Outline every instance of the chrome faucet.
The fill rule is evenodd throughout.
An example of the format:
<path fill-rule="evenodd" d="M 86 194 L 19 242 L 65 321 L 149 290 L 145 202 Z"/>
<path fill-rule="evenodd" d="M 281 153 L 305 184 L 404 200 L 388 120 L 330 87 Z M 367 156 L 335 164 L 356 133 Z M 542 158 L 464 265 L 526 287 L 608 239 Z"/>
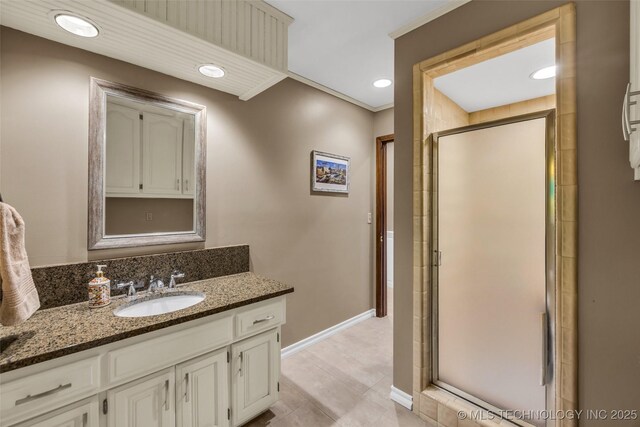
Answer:
<path fill-rule="evenodd" d="M 136 295 L 136 289 L 142 288 L 144 286 L 142 285 L 136 285 L 134 281 L 130 281 L 128 282 L 121 282 L 116 284 L 116 289 L 121 289 L 127 287 L 128 287 L 127 296 L 129 299 L 134 298 Z"/>
<path fill-rule="evenodd" d="M 149 281 L 149 285 L 148 292 L 150 293 L 154 293 L 158 291 L 159 289 L 163 289 L 164 287 L 164 282 L 160 279 L 156 278 L 152 275 L 151 274 Z"/>
<path fill-rule="evenodd" d="M 173 289 L 176 287 L 176 283 L 175 279 L 181 279 L 185 277 L 185 273 L 181 272 L 177 270 L 174 270 L 171 275 L 170 280 L 170 282 L 168 286 L 169 289 Z"/>

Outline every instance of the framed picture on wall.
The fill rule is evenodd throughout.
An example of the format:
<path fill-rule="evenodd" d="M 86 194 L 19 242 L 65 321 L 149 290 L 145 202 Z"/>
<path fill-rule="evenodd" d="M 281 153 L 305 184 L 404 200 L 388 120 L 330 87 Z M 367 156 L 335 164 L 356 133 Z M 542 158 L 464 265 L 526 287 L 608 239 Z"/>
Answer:
<path fill-rule="evenodd" d="M 312 153 L 312 168 L 311 172 L 312 182 L 312 191 L 321 192 L 348 193 L 350 180 L 350 158 L 346 157 L 322 152 L 313 150 Z"/>

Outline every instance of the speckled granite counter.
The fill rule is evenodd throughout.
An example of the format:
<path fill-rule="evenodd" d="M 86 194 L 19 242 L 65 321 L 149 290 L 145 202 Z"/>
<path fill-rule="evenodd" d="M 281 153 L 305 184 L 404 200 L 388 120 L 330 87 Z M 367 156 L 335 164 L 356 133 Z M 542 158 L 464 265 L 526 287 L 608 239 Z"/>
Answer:
<path fill-rule="evenodd" d="M 111 305 L 98 309 L 89 309 L 86 302 L 37 311 L 32 318 L 20 325 L 12 327 L 0 327 L 0 339 L 16 334 L 19 338 L 8 347 L 0 356 L 0 373 L 6 372 L 128 338 L 271 298 L 293 292 L 293 288 L 279 282 L 261 277 L 252 273 L 241 273 L 234 275 L 220 277 L 189 283 L 179 287 L 180 290 L 189 290 L 203 292 L 207 295 L 204 301 L 191 307 L 174 312 L 156 316 L 133 318 L 125 318 L 114 316 L 113 309 L 127 302 L 124 298 L 113 299 Z"/>

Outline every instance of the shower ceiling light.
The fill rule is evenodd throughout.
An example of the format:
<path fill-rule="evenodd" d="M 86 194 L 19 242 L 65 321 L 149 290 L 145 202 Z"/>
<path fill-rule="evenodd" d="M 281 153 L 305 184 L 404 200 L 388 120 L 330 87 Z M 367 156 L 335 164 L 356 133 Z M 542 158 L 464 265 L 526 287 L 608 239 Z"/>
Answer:
<path fill-rule="evenodd" d="M 99 32 L 97 26 L 95 25 L 85 18 L 65 13 L 62 13 L 55 15 L 54 19 L 57 25 L 58 25 L 63 29 L 75 35 L 88 38 L 92 38 L 98 36 Z"/>
<path fill-rule="evenodd" d="M 373 85 L 377 88 L 384 88 L 390 86 L 392 83 L 392 81 L 388 79 L 380 79 L 375 81 L 374 80 Z"/>
<path fill-rule="evenodd" d="M 206 64 L 199 67 L 199 72 L 203 75 L 209 77 L 216 78 L 220 78 L 224 76 L 225 75 L 225 71 L 221 68 L 212 64 Z"/>
<path fill-rule="evenodd" d="M 556 73 L 556 67 L 557 66 L 553 65 L 552 66 L 548 66 L 543 68 L 536 71 L 530 75 L 530 78 L 537 80 L 547 79 L 550 78 L 555 77 Z"/>

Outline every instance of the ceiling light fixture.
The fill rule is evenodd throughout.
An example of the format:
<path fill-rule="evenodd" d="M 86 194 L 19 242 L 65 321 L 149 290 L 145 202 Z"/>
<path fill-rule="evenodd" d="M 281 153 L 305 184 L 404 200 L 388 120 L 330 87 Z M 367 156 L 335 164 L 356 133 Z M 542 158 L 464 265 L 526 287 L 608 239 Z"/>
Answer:
<path fill-rule="evenodd" d="M 62 13 L 55 15 L 54 20 L 61 28 L 75 35 L 88 38 L 92 38 L 98 36 L 99 32 L 97 26 L 85 18 L 65 13 Z"/>
<path fill-rule="evenodd" d="M 392 83 L 393 82 L 389 79 L 380 79 L 375 81 L 374 80 L 373 85 L 377 88 L 384 88 L 390 86 Z"/>
<path fill-rule="evenodd" d="M 530 77 L 531 78 L 535 80 L 540 80 L 555 77 L 556 73 L 556 67 L 557 66 L 553 65 L 552 66 L 548 66 L 540 69 L 531 74 Z"/>
<path fill-rule="evenodd" d="M 206 65 L 201 65 L 198 70 L 203 75 L 209 77 L 216 78 L 220 78 L 224 76 L 225 75 L 225 71 L 220 67 L 216 66 L 212 64 L 204 64 Z"/>

